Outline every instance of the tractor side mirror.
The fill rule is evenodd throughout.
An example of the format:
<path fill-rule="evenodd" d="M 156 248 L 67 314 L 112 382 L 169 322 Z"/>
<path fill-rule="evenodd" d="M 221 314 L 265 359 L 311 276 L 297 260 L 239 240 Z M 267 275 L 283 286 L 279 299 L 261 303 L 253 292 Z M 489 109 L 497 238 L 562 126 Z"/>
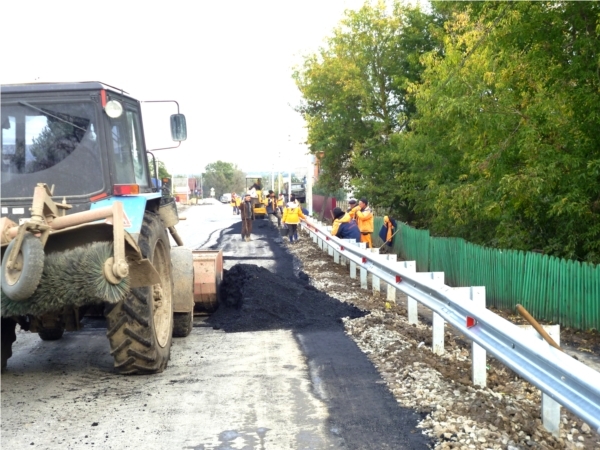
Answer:
<path fill-rule="evenodd" d="M 185 141 L 187 137 L 187 131 L 186 120 L 185 115 L 181 114 L 174 114 L 170 116 L 171 133 L 173 141 Z"/>

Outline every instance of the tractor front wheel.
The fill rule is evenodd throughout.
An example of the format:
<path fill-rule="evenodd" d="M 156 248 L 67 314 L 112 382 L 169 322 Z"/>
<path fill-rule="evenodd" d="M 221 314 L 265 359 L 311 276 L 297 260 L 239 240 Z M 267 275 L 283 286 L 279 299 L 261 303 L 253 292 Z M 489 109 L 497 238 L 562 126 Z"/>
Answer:
<path fill-rule="evenodd" d="M 43 328 L 38 331 L 38 334 L 41 339 L 45 341 L 52 341 L 61 339 L 64 333 L 64 328 L 60 327 L 56 328 Z"/>
<path fill-rule="evenodd" d="M 149 260 L 160 275 L 160 283 L 148 287 L 132 288 L 129 295 L 114 306 L 107 315 L 107 335 L 109 339 L 115 369 L 121 374 L 146 374 L 162 372 L 166 367 L 169 360 L 173 326 L 173 311 L 172 298 L 173 286 L 171 270 L 170 245 L 166 230 L 159 216 L 150 212 L 145 212 L 138 243 L 143 256 Z"/>
<path fill-rule="evenodd" d="M 0 328 L 1 336 L 1 346 L 0 350 L 1 358 L 1 370 L 3 373 L 7 366 L 7 361 L 12 355 L 12 345 L 16 339 L 16 334 L 15 330 L 16 328 L 17 322 L 11 318 L 1 318 Z"/>

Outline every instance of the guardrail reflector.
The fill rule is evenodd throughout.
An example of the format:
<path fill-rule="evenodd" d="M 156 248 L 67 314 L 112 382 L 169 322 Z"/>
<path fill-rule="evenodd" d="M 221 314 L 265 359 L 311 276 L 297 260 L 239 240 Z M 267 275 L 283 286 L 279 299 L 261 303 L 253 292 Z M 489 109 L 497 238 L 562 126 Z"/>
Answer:
<path fill-rule="evenodd" d="M 477 320 L 475 318 L 468 316 L 466 318 L 466 324 L 467 328 L 471 328 L 475 326 L 477 324 Z"/>
<path fill-rule="evenodd" d="M 344 246 L 340 246 L 340 251 L 341 251 L 345 250 Z"/>
<path fill-rule="evenodd" d="M 366 257 L 362 257 L 362 262 L 364 265 L 367 261 L 367 258 Z"/>
<path fill-rule="evenodd" d="M 329 237 L 327 235 L 326 238 L 327 242 L 329 239 Z"/>
<path fill-rule="evenodd" d="M 400 283 L 402 280 L 401 276 L 397 275 L 396 276 L 396 283 Z"/>

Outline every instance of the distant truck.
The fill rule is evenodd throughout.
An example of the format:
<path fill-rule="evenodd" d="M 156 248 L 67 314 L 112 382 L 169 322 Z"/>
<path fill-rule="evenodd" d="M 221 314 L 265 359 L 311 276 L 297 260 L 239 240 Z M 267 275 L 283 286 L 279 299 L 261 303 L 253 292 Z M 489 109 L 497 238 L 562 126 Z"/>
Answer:
<path fill-rule="evenodd" d="M 220 198 L 220 202 L 225 203 L 230 203 L 232 199 L 232 197 L 231 193 L 224 193 Z"/>
<path fill-rule="evenodd" d="M 294 183 L 294 181 L 291 185 L 291 194 L 295 195 L 295 198 L 301 203 L 306 203 L 306 194 L 305 185 L 302 183 Z M 286 200 L 288 196 L 289 188 L 288 190 L 289 183 L 284 183 L 284 187 Z"/>

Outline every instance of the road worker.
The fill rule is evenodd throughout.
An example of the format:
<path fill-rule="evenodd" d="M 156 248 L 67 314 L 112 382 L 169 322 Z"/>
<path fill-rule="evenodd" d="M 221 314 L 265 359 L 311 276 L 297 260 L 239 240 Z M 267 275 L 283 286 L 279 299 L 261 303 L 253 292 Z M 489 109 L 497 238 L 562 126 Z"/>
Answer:
<path fill-rule="evenodd" d="M 341 208 L 337 207 L 333 211 L 334 219 L 331 234 L 341 239 L 353 239 L 357 242 L 361 242 L 361 234 L 357 224 L 350 216 L 348 212 L 344 212 Z"/>
<path fill-rule="evenodd" d="M 359 210 L 356 211 L 356 219 L 359 229 L 361 233 L 361 242 L 367 243 L 367 248 L 372 248 L 372 240 L 371 235 L 374 230 L 374 217 L 372 212 L 368 205 L 367 199 L 363 197 L 359 201 Z"/>
<path fill-rule="evenodd" d="M 240 215 L 240 208 L 242 201 L 242 196 L 240 195 L 241 196 L 236 195 L 235 200 L 235 204 L 237 212 L 237 215 Z"/>
<path fill-rule="evenodd" d="M 277 201 L 277 205 L 279 212 L 280 216 L 281 214 L 282 216 L 285 203 L 285 197 L 283 193 L 280 193 L 278 198 Z"/>
<path fill-rule="evenodd" d="M 252 224 L 253 219 L 254 221 L 254 209 L 252 203 L 252 198 L 250 192 L 245 194 L 244 201 L 241 205 L 240 210 L 241 208 L 242 229 L 241 234 L 243 240 L 247 241 L 247 242 L 251 240 Z"/>
<path fill-rule="evenodd" d="M 274 226 L 276 223 L 279 228 L 281 222 L 281 217 L 279 214 L 277 203 L 278 203 L 273 190 L 269 190 L 268 196 L 266 200 L 267 203 L 266 208 L 268 214 L 271 222 Z"/>
<path fill-rule="evenodd" d="M 360 209 L 357 203 L 357 199 L 351 198 L 348 202 L 349 204 L 349 208 L 348 206 L 347 212 L 350 216 L 351 220 L 356 220 L 356 212 Z"/>
<path fill-rule="evenodd" d="M 306 217 L 299 206 L 295 202 L 289 201 L 284 211 L 282 221 L 289 229 L 289 235 L 290 243 L 298 242 L 298 226 L 301 218 L 305 219 Z"/>
<path fill-rule="evenodd" d="M 231 199 L 230 204 L 232 206 L 233 210 L 233 215 L 237 215 L 238 213 L 238 208 L 236 204 L 236 197 L 237 197 L 235 192 L 234 191 L 231 195 Z"/>

